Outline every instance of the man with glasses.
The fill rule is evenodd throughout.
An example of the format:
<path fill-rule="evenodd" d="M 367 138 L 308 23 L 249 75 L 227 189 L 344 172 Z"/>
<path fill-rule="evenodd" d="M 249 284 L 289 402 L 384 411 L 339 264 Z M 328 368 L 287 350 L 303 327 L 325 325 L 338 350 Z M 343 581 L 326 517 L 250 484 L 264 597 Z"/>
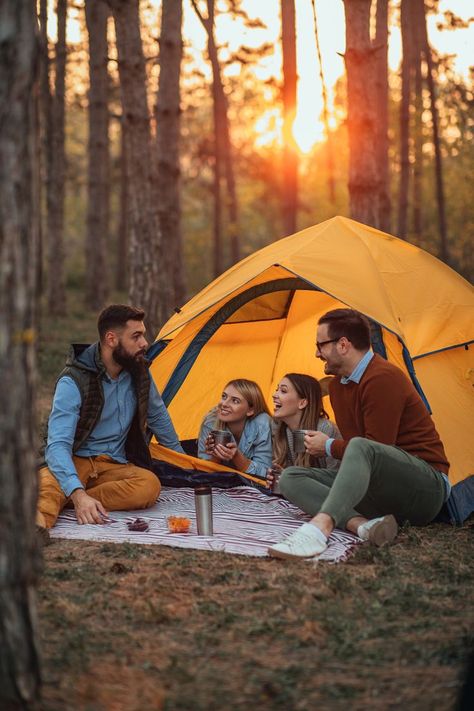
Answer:
<path fill-rule="evenodd" d="M 308 431 L 305 438 L 306 451 L 315 456 L 331 456 L 342 461 L 338 472 L 322 469 L 299 467 L 286 468 L 280 478 L 280 488 L 285 497 L 313 517 L 310 523 L 305 523 L 285 540 L 268 548 L 269 555 L 281 558 L 317 557 L 326 549 L 328 538 L 334 527 L 344 528 L 378 546 L 392 542 L 397 535 L 399 523 L 406 521 L 413 525 L 426 525 L 436 517 L 450 492 L 448 473 L 449 465 L 440 439 L 425 405 L 412 383 L 400 369 L 371 350 L 369 322 L 363 314 L 349 309 L 338 309 L 328 312 L 318 321 L 316 356 L 323 361 L 326 375 L 334 375 L 329 386 L 330 398 L 342 439 L 333 439 L 320 432 Z"/>

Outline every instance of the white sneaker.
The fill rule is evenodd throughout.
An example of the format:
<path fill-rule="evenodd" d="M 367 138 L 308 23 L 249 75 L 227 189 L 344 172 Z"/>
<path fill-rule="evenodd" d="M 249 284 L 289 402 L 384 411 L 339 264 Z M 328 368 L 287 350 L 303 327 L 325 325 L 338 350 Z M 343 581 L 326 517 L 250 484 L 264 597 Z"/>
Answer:
<path fill-rule="evenodd" d="M 326 550 L 327 546 L 327 540 L 323 533 L 316 527 L 309 523 L 305 523 L 288 537 L 287 539 L 268 548 L 268 554 L 273 557 L 281 558 L 285 559 L 290 558 L 305 558 L 318 556 Z"/>
<path fill-rule="evenodd" d="M 396 537 L 398 532 L 398 525 L 393 515 L 388 515 L 370 520 L 360 526 L 357 531 L 360 538 L 365 541 L 368 541 L 374 545 L 380 547 L 392 543 Z"/>

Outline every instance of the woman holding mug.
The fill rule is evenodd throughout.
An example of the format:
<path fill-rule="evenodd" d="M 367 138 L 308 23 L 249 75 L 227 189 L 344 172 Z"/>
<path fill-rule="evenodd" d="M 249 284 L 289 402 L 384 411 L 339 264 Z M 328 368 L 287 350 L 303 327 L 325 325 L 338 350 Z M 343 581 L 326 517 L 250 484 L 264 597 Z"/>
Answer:
<path fill-rule="evenodd" d="M 321 387 L 317 379 L 309 375 L 296 373 L 288 373 L 280 380 L 272 397 L 274 406 L 273 457 L 272 466 L 267 475 L 267 480 L 272 486 L 274 491 L 278 492 L 277 484 L 281 471 L 285 468 L 291 466 L 317 467 L 337 471 L 339 462 L 331 457 L 314 458 L 307 451 L 301 452 L 295 451 L 295 445 L 293 433 L 295 430 L 320 431 L 332 438 L 339 438 L 340 434 L 337 427 L 329 418 L 323 407 Z"/>
<path fill-rule="evenodd" d="M 258 384 L 253 381 L 244 379 L 236 379 L 228 382 L 224 388 L 219 402 L 205 417 L 201 425 L 198 442 L 198 454 L 200 458 L 217 462 L 262 479 L 262 485 L 272 461 L 271 418 L 263 394 Z M 212 430 L 223 430 L 229 432 L 229 442 L 223 443 L 217 441 L 220 437 L 212 434 Z M 242 477 L 242 483 L 249 485 L 250 481 Z"/>

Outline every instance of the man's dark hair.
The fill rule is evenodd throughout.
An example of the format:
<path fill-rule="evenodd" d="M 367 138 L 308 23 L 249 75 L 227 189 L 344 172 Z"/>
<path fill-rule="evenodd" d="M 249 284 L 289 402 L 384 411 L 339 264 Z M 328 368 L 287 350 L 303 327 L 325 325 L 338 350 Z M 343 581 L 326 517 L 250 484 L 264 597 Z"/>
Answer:
<path fill-rule="evenodd" d="M 327 324 L 328 328 L 328 335 L 330 339 L 338 339 L 344 337 L 348 339 L 357 350 L 367 350 L 371 346 L 370 333 L 370 325 L 367 317 L 361 313 L 351 309 L 345 309 L 341 308 L 332 310 L 323 315 L 319 320 L 319 324 Z"/>
<path fill-rule="evenodd" d="M 105 308 L 99 315 L 97 325 L 100 339 L 102 340 L 108 331 L 125 327 L 128 320 L 138 321 L 143 321 L 145 314 L 143 310 L 132 306 L 121 304 L 112 304 Z"/>

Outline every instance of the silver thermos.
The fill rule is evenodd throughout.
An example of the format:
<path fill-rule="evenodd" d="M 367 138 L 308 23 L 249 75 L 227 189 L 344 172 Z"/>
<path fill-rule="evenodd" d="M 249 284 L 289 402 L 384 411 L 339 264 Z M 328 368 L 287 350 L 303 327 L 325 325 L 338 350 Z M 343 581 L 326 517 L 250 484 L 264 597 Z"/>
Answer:
<path fill-rule="evenodd" d="M 210 486 L 206 485 L 201 485 L 194 488 L 197 531 L 198 535 L 213 536 L 213 522 L 212 499 L 212 491 Z"/>

